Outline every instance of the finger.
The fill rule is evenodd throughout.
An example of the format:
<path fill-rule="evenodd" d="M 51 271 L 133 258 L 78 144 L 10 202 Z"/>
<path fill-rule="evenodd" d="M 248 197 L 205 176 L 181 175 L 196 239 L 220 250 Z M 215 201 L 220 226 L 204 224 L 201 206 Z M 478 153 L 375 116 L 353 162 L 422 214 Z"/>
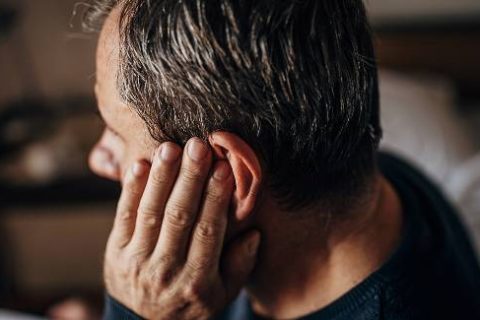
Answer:
<path fill-rule="evenodd" d="M 127 171 L 123 180 L 122 192 L 118 203 L 113 227 L 110 238 L 116 246 L 120 248 L 126 246 L 130 241 L 135 228 L 135 222 L 137 214 L 137 210 L 145 187 L 150 167 L 148 163 L 141 161 L 135 163 L 130 170 Z"/>
<path fill-rule="evenodd" d="M 191 138 L 187 144 L 182 161 L 180 171 L 165 209 L 165 213 L 157 246 L 154 255 L 161 260 L 168 260 L 172 264 L 182 263 L 186 256 L 188 242 L 190 238 L 191 229 L 196 219 L 199 203 L 203 193 L 205 181 L 210 168 L 211 158 L 210 149 L 199 138 Z"/>
<path fill-rule="evenodd" d="M 254 230 L 237 240 L 229 247 L 224 259 L 222 267 L 222 271 L 227 297 L 229 301 L 235 298 L 241 289 L 246 283 L 254 268 L 258 254 L 259 246 L 261 237 L 258 231 Z"/>
<path fill-rule="evenodd" d="M 176 178 L 180 163 L 179 159 L 182 151 L 180 147 L 171 142 L 165 142 L 159 148 L 155 154 L 145 190 L 139 205 L 135 230 L 132 241 L 132 246 L 137 253 L 143 253 L 148 254 L 152 252 L 157 241 L 166 202 Z"/>
<path fill-rule="evenodd" d="M 203 276 L 218 272 L 219 264 L 227 222 L 228 211 L 233 188 L 233 178 L 229 164 L 224 161 L 218 161 L 215 166 L 212 177 L 209 180 L 208 185 L 203 198 L 203 203 L 201 211 L 194 228 L 192 239 L 188 255 L 187 266 L 199 276 Z"/>

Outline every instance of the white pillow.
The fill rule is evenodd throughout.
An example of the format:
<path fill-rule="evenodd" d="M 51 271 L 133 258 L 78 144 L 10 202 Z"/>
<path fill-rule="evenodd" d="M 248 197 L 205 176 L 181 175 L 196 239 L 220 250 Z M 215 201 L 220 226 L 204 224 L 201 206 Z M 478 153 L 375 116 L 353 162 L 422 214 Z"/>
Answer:
<path fill-rule="evenodd" d="M 418 76 L 409 76 L 384 70 L 380 72 L 381 118 L 384 134 L 384 138 L 381 144 L 381 149 L 395 152 L 414 163 L 435 181 L 458 208 L 472 236 L 478 253 L 480 251 L 480 153 L 476 154 L 475 141 L 467 129 L 466 121 L 455 109 L 455 93 L 453 85 L 445 78 Z"/>
<path fill-rule="evenodd" d="M 381 144 L 381 148 L 393 151 L 416 163 L 423 170 L 436 181 L 444 186 L 453 170 L 475 153 L 474 143 L 463 123 L 464 121 L 455 109 L 455 92 L 451 83 L 442 78 L 415 76 L 408 76 L 390 71 L 380 71 L 380 78 L 381 119 L 384 132 L 384 138 Z"/>

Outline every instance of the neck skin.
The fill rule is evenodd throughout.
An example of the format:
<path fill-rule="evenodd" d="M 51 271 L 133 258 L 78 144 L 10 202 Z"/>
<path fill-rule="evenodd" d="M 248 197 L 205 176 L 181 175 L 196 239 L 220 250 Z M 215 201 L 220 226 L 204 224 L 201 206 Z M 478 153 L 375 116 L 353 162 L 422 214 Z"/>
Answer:
<path fill-rule="evenodd" d="M 402 212 L 399 198 L 388 181 L 380 174 L 375 180 L 373 191 L 363 205 L 355 208 L 356 212 L 349 214 L 341 219 L 329 218 L 319 218 L 320 214 L 305 214 L 294 212 L 280 212 L 268 199 L 258 212 L 258 224 L 262 234 L 262 241 L 257 265 L 247 289 L 255 313 L 270 318 L 282 319 L 299 317 L 321 309 L 339 298 L 379 268 L 391 255 L 401 242 L 402 224 Z"/>

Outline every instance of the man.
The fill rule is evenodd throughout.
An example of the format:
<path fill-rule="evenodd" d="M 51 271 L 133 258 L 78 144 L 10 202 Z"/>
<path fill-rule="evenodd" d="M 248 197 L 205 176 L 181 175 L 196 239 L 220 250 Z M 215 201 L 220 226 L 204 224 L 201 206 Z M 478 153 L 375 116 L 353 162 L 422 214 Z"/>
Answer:
<path fill-rule="evenodd" d="M 309 0 L 301 1 L 257 0 L 174 0 L 108 0 L 97 3 L 87 14 L 87 23 L 102 22 L 97 54 L 97 82 L 95 88 L 99 109 L 107 128 L 90 156 L 90 165 L 97 174 L 122 182 L 123 189 L 106 252 L 104 274 L 107 292 L 105 319 L 253 319 L 257 318 L 360 319 L 479 319 L 480 275 L 478 265 L 465 232 L 451 207 L 426 179 L 407 164 L 393 157 L 376 153 L 380 136 L 376 67 L 369 28 L 361 0 Z"/>

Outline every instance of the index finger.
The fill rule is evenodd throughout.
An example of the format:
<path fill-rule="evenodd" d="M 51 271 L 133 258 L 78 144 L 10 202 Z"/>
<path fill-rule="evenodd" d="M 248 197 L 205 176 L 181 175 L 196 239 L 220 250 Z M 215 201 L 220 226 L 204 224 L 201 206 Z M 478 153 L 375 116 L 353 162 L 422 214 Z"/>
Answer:
<path fill-rule="evenodd" d="M 110 241 L 114 242 L 116 246 L 120 248 L 126 246 L 130 241 L 134 232 L 135 226 L 135 222 L 137 215 L 137 211 L 142 195 L 144 191 L 148 175 L 146 174 L 150 168 L 149 164 L 143 161 L 136 163 L 127 171 L 123 180 L 123 184 L 121 194 L 117 206 L 116 214 L 112 231 L 111 230 Z"/>

